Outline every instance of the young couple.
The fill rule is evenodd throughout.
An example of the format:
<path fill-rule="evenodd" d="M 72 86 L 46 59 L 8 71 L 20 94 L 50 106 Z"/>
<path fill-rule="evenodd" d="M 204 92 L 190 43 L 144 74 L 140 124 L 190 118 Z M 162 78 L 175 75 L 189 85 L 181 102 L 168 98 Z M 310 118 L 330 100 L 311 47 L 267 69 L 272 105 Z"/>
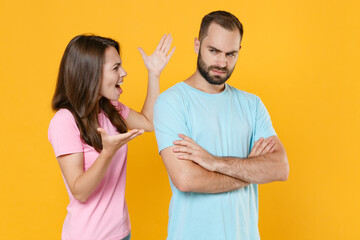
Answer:
<path fill-rule="evenodd" d="M 53 110 L 57 111 L 50 123 L 48 134 L 62 173 L 70 200 L 62 233 L 62 239 L 102 239 L 106 240 L 121 239 L 130 239 L 130 223 L 125 197 L 126 164 L 127 160 L 127 142 L 147 131 L 155 130 L 159 151 L 168 172 L 173 193 L 168 228 L 168 239 L 258 239 L 257 184 L 286 180 L 288 175 L 288 164 L 285 150 L 273 128 L 268 112 L 257 96 L 238 90 L 225 83 L 233 72 L 241 46 L 243 31 L 242 25 L 234 15 L 224 11 L 208 13 L 202 20 L 199 35 L 195 40 L 195 51 L 198 55 L 196 71 L 186 80 L 177 84 L 163 93 L 158 100 L 160 75 L 176 49 L 171 49 L 172 35 L 164 35 L 153 54 L 148 56 L 140 47 L 139 50 L 148 71 L 148 86 L 147 95 L 141 112 L 137 112 L 118 101 L 122 91 L 121 86 L 127 74 L 123 67 L 118 43 L 112 39 L 91 35 L 78 35 L 69 42 L 61 61 L 56 88 L 52 103 Z"/>

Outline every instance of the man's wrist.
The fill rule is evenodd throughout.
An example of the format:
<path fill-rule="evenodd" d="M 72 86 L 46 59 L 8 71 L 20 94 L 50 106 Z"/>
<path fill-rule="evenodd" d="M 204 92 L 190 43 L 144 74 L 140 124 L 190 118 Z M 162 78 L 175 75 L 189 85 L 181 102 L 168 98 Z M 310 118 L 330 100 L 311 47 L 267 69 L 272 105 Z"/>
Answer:
<path fill-rule="evenodd" d="M 220 171 L 223 167 L 224 163 L 224 159 L 222 157 L 214 156 L 212 157 L 214 157 L 213 162 L 214 171 L 216 172 L 220 172 Z"/>

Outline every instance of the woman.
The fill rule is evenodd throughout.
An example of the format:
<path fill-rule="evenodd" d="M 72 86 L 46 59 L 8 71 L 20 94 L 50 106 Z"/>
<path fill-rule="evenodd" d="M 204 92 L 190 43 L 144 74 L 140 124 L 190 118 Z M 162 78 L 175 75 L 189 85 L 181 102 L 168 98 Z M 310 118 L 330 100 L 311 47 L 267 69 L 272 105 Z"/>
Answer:
<path fill-rule="evenodd" d="M 122 91 L 120 86 L 127 74 L 122 66 L 122 62 L 119 55 L 119 44 L 112 39 L 90 35 L 79 35 L 72 39 L 65 50 L 60 66 L 56 89 L 52 102 L 52 108 L 57 111 L 50 123 L 48 135 L 61 169 L 70 200 L 67 209 L 68 213 L 64 222 L 62 234 L 62 239 L 87 239 L 130 239 L 130 224 L 125 197 L 127 142 L 140 135 L 145 131 L 153 131 L 153 106 L 159 93 L 159 76 L 173 54 L 175 48 L 168 54 L 172 40 L 171 35 L 164 35 L 153 54 L 148 57 L 140 47 L 139 49 L 148 72 L 148 90 L 142 111 L 138 113 L 117 101 Z"/>

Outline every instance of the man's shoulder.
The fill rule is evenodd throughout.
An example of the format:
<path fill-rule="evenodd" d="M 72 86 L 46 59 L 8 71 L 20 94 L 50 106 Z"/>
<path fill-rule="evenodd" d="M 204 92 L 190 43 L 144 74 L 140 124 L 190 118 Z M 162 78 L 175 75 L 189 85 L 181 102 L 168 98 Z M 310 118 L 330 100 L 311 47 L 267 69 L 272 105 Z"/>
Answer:
<path fill-rule="evenodd" d="M 158 96 L 157 101 L 176 101 L 180 99 L 183 94 L 182 82 L 179 82 L 166 90 Z"/>
<path fill-rule="evenodd" d="M 246 101 L 250 103 L 255 103 L 260 100 L 259 96 L 256 95 L 252 93 L 247 92 L 243 90 L 241 90 L 232 86 L 228 84 L 227 85 L 229 89 L 229 93 L 230 92 L 235 95 L 241 100 Z"/>

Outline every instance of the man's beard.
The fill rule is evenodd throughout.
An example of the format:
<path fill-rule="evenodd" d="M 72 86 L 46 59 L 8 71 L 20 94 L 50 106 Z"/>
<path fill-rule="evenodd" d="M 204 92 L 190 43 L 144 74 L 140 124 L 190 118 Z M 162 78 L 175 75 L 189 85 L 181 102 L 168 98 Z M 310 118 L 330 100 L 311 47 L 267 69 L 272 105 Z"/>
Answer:
<path fill-rule="evenodd" d="M 216 85 L 221 85 L 226 82 L 231 75 L 235 67 L 229 70 L 228 68 L 224 67 L 223 68 L 215 66 L 207 66 L 204 61 L 203 61 L 201 56 L 201 52 L 199 51 L 197 62 L 197 67 L 199 71 L 202 76 L 208 83 Z M 223 77 L 218 75 L 212 76 L 210 76 L 210 71 L 213 70 L 218 70 L 223 72 L 226 74 Z"/>

